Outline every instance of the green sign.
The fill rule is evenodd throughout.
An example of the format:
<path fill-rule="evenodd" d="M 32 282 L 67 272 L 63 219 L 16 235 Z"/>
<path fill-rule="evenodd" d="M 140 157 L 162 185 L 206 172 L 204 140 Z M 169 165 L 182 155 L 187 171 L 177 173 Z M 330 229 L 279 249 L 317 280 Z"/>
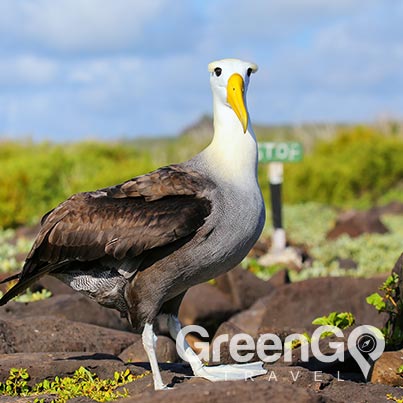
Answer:
<path fill-rule="evenodd" d="M 259 158 L 259 162 L 263 163 L 276 162 L 298 162 L 302 160 L 303 156 L 303 148 L 301 143 L 295 142 L 263 142 L 258 144 Z"/>

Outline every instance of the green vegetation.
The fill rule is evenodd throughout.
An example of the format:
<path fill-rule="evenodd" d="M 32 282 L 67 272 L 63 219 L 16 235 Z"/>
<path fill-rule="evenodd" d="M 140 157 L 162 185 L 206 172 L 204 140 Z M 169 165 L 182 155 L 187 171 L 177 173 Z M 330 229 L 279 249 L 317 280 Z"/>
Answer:
<path fill-rule="evenodd" d="M 72 194 L 80 191 L 93 190 L 118 183 L 166 164 L 186 160 L 202 149 L 210 140 L 209 136 L 192 133 L 191 135 L 155 140 L 124 141 L 115 143 L 89 142 L 65 144 L 0 142 L 0 157 L 2 173 L 0 180 L 0 228 L 8 228 L 35 222 L 46 212 Z M 403 138 L 393 125 L 388 131 L 366 127 L 333 127 L 329 137 L 327 127 L 322 128 L 321 137 L 327 140 L 316 140 L 318 130 L 313 127 L 295 133 L 290 129 L 278 128 L 278 132 L 257 127 L 258 138 L 262 140 L 285 140 L 300 139 L 308 152 L 302 163 L 286 165 L 284 188 L 284 200 L 290 204 L 313 201 L 344 207 L 365 207 L 374 202 L 387 202 L 393 199 L 403 200 L 403 161 L 401 157 L 403 150 Z M 268 191 L 266 165 L 259 168 L 259 179 L 267 201 Z"/>
<path fill-rule="evenodd" d="M 14 298 L 14 301 L 21 303 L 35 302 L 50 298 L 52 294 L 49 290 L 43 289 L 40 291 L 32 292 L 30 288 L 29 288 L 24 292 L 26 293 L 21 294 Z"/>
<path fill-rule="evenodd" d="M 294 244 L 307 246 L 312 261 L 304 264 L 301 272 L 291 271 L 290 276 L 292 281 L 298 281 L 313 277 L 328 276 L 341 276 L 345 275 L 362 277 L 389 272 L 403 249 L 403 215 L 382 215 L 381 220 L 391 232 L 384 234 L 367 234 L 354 238 L 344 235 L 334 240 L 326 240 L 326 234 L 334 225 L 338 213 L 334 208 L 314 202 L 304 203 L 284 206 L 284 224 L 288 239 Z M 245 263 L 255 274 L 264 279 L 268 279 L 277 271 L 282 268 L 281 266 L 269 267 L 260 266 L 256 260 L 248 259 Z M 356 269 L 341 269 L 339 259 L 351 259 L 358 264 Z M 270 237 L 272 230 L 269 211 L 263 236 Z"/>
<path fill-rule="evenodd" d="M 28 384 L 30 377 L 26 369 L 20 369 L 14 368 L 10 369 L 10 374 L 8 378 L 4 383 L 0 383 L 0 394 L 11 396 L 28 396 L 33 397 L 46 394 L 55 395 L 55 399 L 51 403 L 64 403 L 76 397 L 84 396 L 98 402 L 108 402 L 119 398 L 128 396 L 128 391 L 123 386 L 147 375 L 148 373 L 136 376 L 132 374 L 128 368 L 122 372 L 115 372 L 114 379 L 101 379 L 95 374 L 83 367 L 81 367 L 74 372 L 73 377 L 56 378 L 52 381 L 45 380 L 32 386 Z M 39 403 L 44 400 L 36 397 L 33 403 Z"/>
<path fill-rule="evenodd" d="M 355 321 L 354 315 L 350 312 L 331 312 L 329 315 L 316 318 L 312 322 L 312 324 L 320 326 L 334 326 L 339 328 L 343 330 L 353 325 Z"/>
<path fill-rule="evenodd" d="M 329 315 L 316 318 L 311 323 L 318 326 L 333 326 L 343 330 L 350 327 L 355 324 L 355 319 L 354 315 L 350 312 L 331 312 Z M 301 345 L 301 340 L 296 339 L 291 342 L 291 349 L 295 349 Z M 303 335 L 306 339 L 307 342 L 312 343 L 312 337 L 306 332 L 304 332 Z M 330 332 L 323 332 L 321 335 L 321 339 L 331 336 L 334 333 Z"/>
<path fill-rule="evenodd" d="M 354 315 L 350 312 L 331 312 L 329 315 L 316 318 L 312 322 L 312 324 L 320 326 L 333 326 L 338 328 L 342 330 L 347 328 L 351 326 L 355 323 L 355 319 Z M 333 335 L 331 331 L 322 333 L 321 338 L 325 338 Z"/>
<path fill-rule="evenodd" d="M 312 201 L 345 207 L 350 206 L 360 206 L 367 207 L 377 202 L 389 200 L 388 192 L 393 189 L 393 196 L 402 199 L 403 160 L 401 156 L 403 152 L 403 139 L 395 135 L 383 135 L 371 128 L 365 127 L 357 127 L 353 129 L 341 130 L 337 136 L 330 141 L 319 141 L 314 148 L 312 153 L 306 156 L 301 164 L 288 164 L 285 173 L 287 179 L 284 183 L 285 188 L 284 192 L 285 200 L 289 203 Z"/>
<path fill-rule="evenodd" d="M 270 278 L 280 270 L 284 269 L 283 265 L 279 264 L 271 266 L 264 266 L 260 264 L 256 258 L 246 257 L 241 263 L 242 267 L 253 273 L 258 277 L 264 280 L 266 280 Z"/>
<path fill-rule="evenodd" d="M 355 319 L 354 315 L 350 312 L 331 312 L 329 315 L 316 318 L 311 323 L 318 326 L 333 326 L 343 330 L 350 327 L 355 324 Z M 329 331 L 330 332 L 323 332 L 320 338 L 322 339 L 333 335 L 333 332 Z M 313 338 L 309 337 L 309 342 Z"/>
<path fill-rule="evenodd" d="M 74 193 L 86 190 L 93 190 L 123 181 L 156 167 L 151 158 L 146 152 L 139 153 L 135 148 L 120 144 L 106 144 L 98 143 L 82 143 L 66 145 L 57 145 L 45 143 L 37 144 L 2 143 L 0 149 L 0 158 L 2 169 L 2 174 L 0 178 L 0 227 L 12 227 L 37 221 L 41 216 L 60 202 Z"/>
<path fill-rule="evenodd" d="M 401 398 L 391 395 L 393 394 L 387 393 L 389 394 L 386 394 L 387 399 L 393 401 L 397 403 L 403 403 L 403 398 Z"/>
<path fill-rule="evenodd" d="M 350 275 L 355 276 L 368 276 L 383 273 L 390 271 L 402 250 L 402 237 L 400 231 L 384 235 L 376 234 L 365 234 L 359 237 L 354 238 L 344 235 L 333 241 L 322 242 L 314 246 L 310 251 L 314 260 L 311 267 L 295 275 L 297 279 L 301 280 L 306 278 L 330 275 L 333 276 Z M 344 269 L 340 268 L 339 258 L 346 259 L 348 258 L 354 260 L 357 264 L 357 269 Z M 395 219 L 401 221 L 400 217 Z"/>
<path fill-rule="evenodd" d="M 392 273 L 379 288 L 380 293 L 377 292 L 372 294 L 366 298 L 367 303 L 371 305 L 380 312 L 386 312 L 389 316 L 387 323 L 381 330 L 385 338 L 386 346 L 391 349 L 396 349 L 401 348 L 403 337 L 403 332 L 401 318 L 403 314 L 403 302 L 400 298 L 399 291 L 399 277 L 396 273 Z"/>
<path fill-rule="evenodd" d="M 49 290 L 43 289 L 40 291 L 32 292 L 30 288 L 28 288 L 25 292 L 25 293 L 19 295 L 13 298 L 14 301 L 21 303 L 35 302 L 50 298 L 52 294 Z M 3 295 L 3 292 L 0 291 L 0 299 Z"/>

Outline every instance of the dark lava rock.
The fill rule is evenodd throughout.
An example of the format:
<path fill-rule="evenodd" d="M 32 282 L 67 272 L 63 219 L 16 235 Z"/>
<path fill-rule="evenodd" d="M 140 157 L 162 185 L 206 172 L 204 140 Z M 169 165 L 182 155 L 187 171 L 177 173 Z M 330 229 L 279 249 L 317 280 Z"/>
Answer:
<path fill-rule="evenodd" d="M 371 379 L 371 383 L 379 383 L 394 386 L 403 386 L 403 379 L 402 375 L 398 374 L 397 370 L 403 363 L 403 349 L 398 351 L 388 351 L 384 352 L 380 358 L 376 362 L 373 369 Z"/>
<path fill-rule="evenodd" d="M 137 341 L 140 336 L 136 334 L 68 320 L 50 316 L 40 316 L 33 319 L 0 319 L 0 353 L 15 353 L 22 352 L 26 353 L 37 352 L 70 352 L 74 351 L 93 352 L 95 351 L 117 355 L 129 346 Z"/>
<path fill-rule="evenodd" d="M 356 323 L 372 325 L 381 328 L 388 317 L 384 314 L 380 314 L 366 302 L 366 297 L 377 290 L 383 279 L 378 277 L 366 279 L 361 279 L 346 277 L 316 278 L 290 284 L 277 289 L 273 294 L 262 298 L 261 303 L 265 305 L 266 309 L 262 319 L 260 332 L 265 333 L 265 328 L 288 328 L 297 329 L 302 328 L 308 331 L 312 331 L 317 327 L 311 324 L 315 318 L 327 315 L 333 311 L 353 313 L 356 319 Z"/>
<path fill-rule="evenodd" d="M 271 297 L 265 297 L 260 299 L 248 309 L 240 312 L 232 316 L 229 320 L 222 323 L 217 330 L 211 342 L 211 348 L 213 343 L 220 335 L 227 334 L 231 337 L 233 335 L 237 333 L 245 333 L 251 336 L 256 341 L 262 332 L 262 322 L 263 318 L 267 313 L 267 301 Z M 265 333 L 273 333 L 278 335 L 282 340 L 289 334 L 297 332 L 297 330 L 287 328 L 279 329 L 272 327 L 268 327 L 264 327 Z M 229 354 L 229 343 L 222 343 L 221 350 L 221 363 L 232 363 L 234 362 L 232 358 Z M 303 329 L 300 329 L 303 333 Z"/>
<path fill-rule="evenodd" d="M 281 269 L 272 276 L 267 282 L 272 286 L 275 288 L 279 287 L 283 285 L 288 284 L 290 283 L 289 270 L 287 269 Z"/>
<path fill-rule="evenodd" d="M 396 289 L 396 296 L 394 297 L 396 304 L 403 300 L 403 252 L 397 260 L 392 270 L 392 273 L 397 274 L 398 278 L 398 283 Z M 397 314 L 389 318 L 390 334 L 392 334 L 396 331 L 400 332 L 403 327 L 403 313 L 401 309 L 399 309 Z M 403 340 L 401 340 L 399 345 L 394 346 L 396 350 L 403 347 Z"/>
<path fill-rule="evenodd" d="M 210 356 L 209 363 L 216 364 L 232 364 L 237 362 L 231 357 L 229 349 L 229 340 L 231 340 L 233 336 L 243 333 L 242 329 L 241 329 L 229 321 L 226 321 L 219 327 L 210 344 Z M 217 345 L 217 339 L 222 337 L 225 336 L 227 341 L 223 341 Z M 219 347 L 214 351 L 213 347 L 215 346 Z"/>
<path fill-rule="evenodd" d="M 231 301 L 230 297 L 221 291 L 216 287 L 208 283 L 203 283 L 190 288 L 183 299 L 179 312 L 179 318 L 184 326 L 189 325 L 199 325 L 204 327 L 208 331 L 210 335 L 214 333 L 220 324 L 234 314 L 238 310 Z"/>
<path fill-rule="evenodd" d="M 179 311 L 179 317 L 183 325 L 200 325 L 207 329 L 210 335 L 213 335 L 222 322 L 228 319 L 237 312 L 242 311 L 250 307 L 262 297 L 272 294 L 278 286 L 282 285 L 287 281 L 288 277 L 285 272 L 276 277 L 274 282 L 261 280 L 252 273 L 237 266 L 236 268 L 227 273 L 216 278 L 216 284 L 203 283 L 195 286 L 190 289 L 185 296 Z"/>
<path fill-rule="evenodd" d="M 46 276 L 42 277 L 35 283 L 31 287 L 31 291 L 39 291 L 44 288 L 52 292 L 53 295 L 66 294 L 76 294 L 77 292 L 67 285 L 61 281 L 54 277 L 49 275 L 44 275 Z"/>
<path fill-rule="evenodd" d="M 260 298 L 273 292 L 275 288 L 270 282 L 263 281 L 247 270 L 243 269 L 239 266 L 220 276 L 215 279 L 217 288 L 230 297 L 234 307 L 240 310 L 243 310 L 248 308 Z"/>
<path fill-rule="evenodd" d="M 31 395 L 31 397 L 13 396 L 0 396 L 0 403 L 32 403 L 33 399 Z M 36 398 L 42 403 L 54 403 L 54 402 L 57 397 L 56 395 L 38 395 L 34 397 Z M 79 403 L 91 403 L 94 401 L 92 400 L 83 401 Z M 69 400 L 69 403 L 73 402 L 73 400 Z"/>
<path fill-rule="evenodd" d="M 397 274 L 398 275 L 400 280 L 399 285 L 400 286 L 400 283 L 403 282 L 403 253 L 402 253 L 397 260 L 392 270 L 392 272 Z M 403 297 L 403 287 L 400 287 L 401 290 L 400 296 Z"/>
<path fill-rule="evenodd" d="M 345 269 L 357 269 L 358 265 L 353 259 L 347 258 L 337 258 L 338 263 L 340 268 Z"/>
<path fill-rule="evenodd" d="M 244 332 L 254 337 L 258 336 L 258 331 L 261 325 L 262 320 L 266 310 L 265 298 L 261 298 L 254 304 L 248 309 L 240 312 L 232 316 L 228 321 L 236 326 Z"/>
<path fill-rule="evenodd" d="M 335 226 L 328 233 L 326 237 L 328 239 L 335 239 L 345 233 L 351 237 L 357 237 L 365 233 L 378 233 L 383 234 L 389 232 L 388 228 L 382 223 L 379 217 L 379 213 L 375 210 L 364 211 L 366 212 L 352 210 L 341 214 L 337 219 Z"/>
<path fill-rule="evenodd" d="M 343 337 L 340 338 L 333 334 L 318 341 L 320 353 L 326 356 L 333 356 L 334 360 L 327 362 L 317 358 L 312 352 L 312 345 L 308 344 L 289 350 L 281 358 L 276 364 L 304 367 L 312 372 L 321 372 L 334 375 L 339 381 L 348 380 L 358 382 L 365 382 L 365 378 L 359 366 L 355 360 L 351 355 L 348 349 L 347 341 L 355 326 L 343 330 Z M 334 348 L 335 343 L 342 343 L 342 348 L 340 352 Z M 304 358 L 303 350 L 307 353 L 308 359 Z"/>
<path fill-rule="evenodd" d="M 81 294 L 77 292 L 73 294 L 67 294 L 55 295 L 47 299 L 39 301 L 27 303 L 21 303 L 12 301 L 0 308 L 0 317 L 6 318 L 11 315 L 17 318 L 33 318 L 44 315 L 49 315 L 56 316 L 70 320 L 76 321 L 114 329 L 130 331 L 131 327 L 126 319 L 122 319 L 117 311 L 105 308 Z"/>
<path fill-rule="evenodd" d="M 134 402 L 151 403 L 165 402 L 168 400 L 175 402 L 187 401 L 191 399 L 192 403 L 221 403 L 247 402 L 253 399 L 253 403 L 265 403 L 269 402 L 284 403 L 288 403 L 291 401 L 301 403 L 316 403 L 323 402 L 323 400 L 313 392 L 290 384 L 285 385 L 280 383 L 245 381 L 240 381 L 218 382 L 214 383 L 202 381 L 194 381 L 175 386 L 171 391 L 150 391 L 122 400 L 122 403 L 130 403 Z"/>
<path fill-rule="evenodd" d="M 403 214 L 403 203 L 395 201 L 392 201 L 386 205 L 380 207 L 374 208 L 381 214 Z"/>
<path fill-rule="evenodd" d="M 282 286 L 274 294 L 262 298 L 249 309 L 235 315 L 220 326 L 213 340 L 227 333 L 231 339 L 234 334 L 245 333 L 253 337 L 255 344 L 260 335 L 265 333 L 276 334 L 284 344 L 285 337 L 293 333 L 311 332 L 318 327 L 313 325 L 311 320 L 334 311 L 344 312 L 348 311 L 354 314 L 358 324 L 367 324 L 382 327 L 387 315 L 379 315 L 377 311 L 365 302 L 365 297 L 377 290 L 382 278 L 364 279 L 342 278 L 319 278 Z M 292 350 L 292 361 L 286 365 L 298 365 L 303 366 L 312 371 L 322 371 L 334 374 L 338 371 L 343 373 L 349 379 L 362 381 L 363 377 L 359 368 L 348 352 L 345 343 L 344 355 L 344 362 L 337 361 L 329 364 L 320 362 L 310 353 L 308 362 L 300 362 L 301 349 Z M 320 341 L 320 349 L 323 354 L 333 354 L 334 350 L 329 347 L 330 341 L 346 341 L 352 328 L 343 331 L 344 338 L 339 340 L 334 336 Z M 221 344 L 221 362 L 232 364 L 233 360 L 229 353 L 229 342 Z M 253 361 L 260 359 L 255 353 Z M 283 359 L 277 362 L 282 363 Z"/>
<path fill-rule="evenodd" d="M 325 402 L 350 403 L 389 403 L 392 401 L 386 396 L 389 394 L 401 399 L 403 394 L 400 388 L 394 388 L 390 386 L 377 384 L 360 383 L 349 381 L 335 380 L 319 392 L 319 395 L 323 398 Z"/>
<path fill-rule="evenodd" d="M 158 361 L 162 363 L 167 362 L 177 362 L 179 358 L 176 349 L 176 345 L 174 341 L 170 338 L 165 336 L 158 336 L 156 349 L 156 353 Z M 139 340 L 124 350 L 119 356 L 119 358 L 126 362 L 128 361 L 136 363 L 137 362 L 149 362 L 148 357 L 144 349 L 142 342 L 140 334 Z"/>

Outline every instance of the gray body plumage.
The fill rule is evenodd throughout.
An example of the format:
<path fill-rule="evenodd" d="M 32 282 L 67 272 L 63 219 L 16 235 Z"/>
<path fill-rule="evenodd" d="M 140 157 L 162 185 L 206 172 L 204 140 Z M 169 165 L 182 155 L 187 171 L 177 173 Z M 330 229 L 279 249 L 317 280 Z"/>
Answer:
<path fill-rule="evenodd" d="M 69 270 L 53 274 L 58 278 L 76 290 L 90 297 L 102 305 L 119 310 L 123 316 L 130 317 L 133 325 L 140 331 L 146 322 L 151 320 L 164 310 L 164 305 L 177 297 L 181 298 L 188 288 L 201 282 L 206 281 L 228 271 L 242 261 L 260 235 L 265 221 L 265 211 L 263 199 L 258 184 L 253 180 L 235 187 L 219 177 L 215 177 L 208 169 L 202 155 L 198 154 L 194 159 L 180 165 L 184 170 L 195 171 L 206 175 L 206 186 L 203 196 L 211 201 L 211 212 L 204 224 L 190 240 L 181 247 L 143 271 L 130 270 L 130 259 L 126 264 L 125 270 L 121 270 L 111 261 L 109 267 L 98 266 L 93 269 L 76 270 L 72 264 Z M 132 266 L 137 266 L 136 257 L 131 260 Z M 176 302 L 175 307 L 180 305 Z"/>

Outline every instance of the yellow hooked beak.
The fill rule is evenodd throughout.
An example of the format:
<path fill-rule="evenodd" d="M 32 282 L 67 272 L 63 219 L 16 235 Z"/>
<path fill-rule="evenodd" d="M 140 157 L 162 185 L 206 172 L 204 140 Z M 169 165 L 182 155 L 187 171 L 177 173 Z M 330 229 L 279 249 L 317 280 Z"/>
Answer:
<path fill-rule="evenodd" d="M 235 73 L 229 78 L 227 86 L 227 101 L 230 105 L 234 111 L 241 123 L 245 134 L 248 126 L 248 116 L 245 105 L 244 100 L 244 80 L 239 74 Z"/>

